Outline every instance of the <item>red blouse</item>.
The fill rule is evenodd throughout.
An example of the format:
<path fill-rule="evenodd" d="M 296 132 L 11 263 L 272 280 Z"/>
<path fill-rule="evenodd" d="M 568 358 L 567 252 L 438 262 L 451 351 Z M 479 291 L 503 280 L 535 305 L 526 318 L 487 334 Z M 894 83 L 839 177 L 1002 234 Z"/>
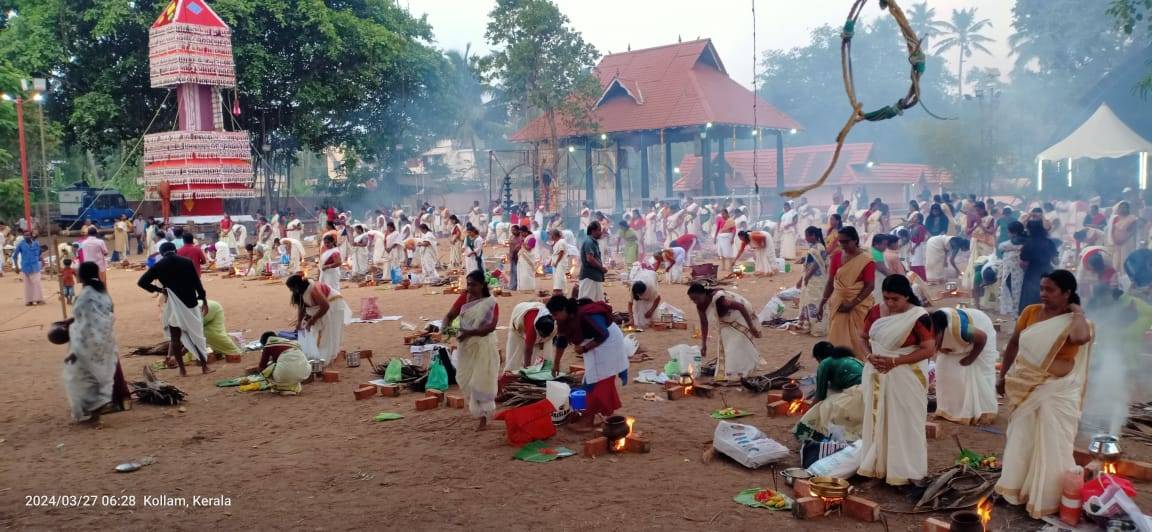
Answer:
<path fill-rule="evenodd" d="M 857 279 L 860 282 L 875 281 L 875 261 L 870 261 L 861 272 Z M 829 278 L 834 278 L 843 262 L 843 251 L 839 251 L 832 256 L 829 268 Z"/>
<path fill-rule="evenodd" d="M 931 328 L 931 322 L 929 316 L 924 314 L 917 322 L 901 347 L 908 347 L 918 345 L 926 340 L 935 338 Z M 872 307 L 866 317 L 864 326 L 866 331 L 870 331 L 873 324 L 881 317 L 880 312 L 882 303 Z"/>

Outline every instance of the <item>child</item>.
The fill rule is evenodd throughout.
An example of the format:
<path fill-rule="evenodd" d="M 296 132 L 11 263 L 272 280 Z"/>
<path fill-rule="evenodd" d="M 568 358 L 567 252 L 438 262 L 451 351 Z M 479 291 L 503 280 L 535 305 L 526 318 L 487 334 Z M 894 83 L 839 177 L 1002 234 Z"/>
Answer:
<path fill-rule="evenodd" d="M 74 298 L 74 288 L 76 280 L 76 272 L 72 267 L 73 261 L 67 258 L 63 260 L 63 268 L 60 273 L 63 290 L 63 296 L 68 305 L 72 305 Z"/>

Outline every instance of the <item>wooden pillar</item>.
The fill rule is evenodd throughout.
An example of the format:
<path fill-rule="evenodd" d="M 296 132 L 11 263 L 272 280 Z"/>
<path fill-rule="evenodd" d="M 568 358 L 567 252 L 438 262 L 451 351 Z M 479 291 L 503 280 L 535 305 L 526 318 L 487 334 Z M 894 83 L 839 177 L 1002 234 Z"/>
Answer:
<path fill-rule="evenodd" d="M 725 141 L 723 136 L 717 137 L 717 162 L 715 171 L 716 178 L 714 183 L 715 195 L 723 195 L 727 194 L 726 181 L 725 177 L 726 172 L 725 145 Z"/>
<path fill-rule="evenodd" d="M 591 144 L 589 140 L 585 138 L 585 198 L 591 209 L 595 209 L 596 205 L 596 200 L 593 173 L 593 167 L 592 162 L 593 160 Z"/>
<path fill-rule="evenodd" d="M 701 159 L 702 191 L 702 196 L 710 196 L 714 195 L 714 190 L 712 186 L 712 179 L 713 175 L 711 151 L 711 140 L 707 136 L 707 132 L 702 132 L 700 141 L 701 145 L 700 154 Z"/>
<path fill-rule="evenodd" d="M 666 179 L 665 188 L 665 197 L 670 199 L 673 195 L 673 187 L 676 176 L 672 162 L 672 142 L 670 137 L 666 133 L 664 145 L 665 169 L 665 175 Z"/>
<path fill-rule="evenodd" d="M 639 140 L 639 149 L 641 182 L 640 184 L 641 190 L 641 200 L 647 200 L 650 196 L 650 179 L 649 170 L 648 145 L 644 135 L 640 133 Z"/>
<path fill-rule="evenodd" d="M 614 212 L 618 215 L 623 212 L 623 199 L 622 176 L 622 171 L 624 155 L 624 148 L 618 138 L 616 144 L 615 186 L 615 204 Z"/>
<path fill-rule="evenodd" d="M 777 176 L 776 187 L 778 195 L 782 195 L 785 190 L 784 161 L 784 134 L 783 130 L 776 130 L 776 174 Z"/>

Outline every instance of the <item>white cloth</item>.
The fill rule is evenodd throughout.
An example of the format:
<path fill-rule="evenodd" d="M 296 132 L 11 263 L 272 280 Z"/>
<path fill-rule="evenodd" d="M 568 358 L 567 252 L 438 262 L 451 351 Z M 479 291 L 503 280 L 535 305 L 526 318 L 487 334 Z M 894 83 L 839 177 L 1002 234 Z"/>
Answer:
<path fill-rule="evenodd" d="M 536 301 L 530 301 L 517 304 L 512 311 L 506 344 L 504 371 L 514 373 L 524 368 L 524 355 L 527 348 L 526 341 L 527 328 L 535 327 L 535 323 L 524 323 L 525 315 L 532 310 L 537 310 L 536 320 L 551 315 L 544 304 Z M 534 365 L 546 360 L 554 361 L 554 349 L 552 341 L 556 334 L 556 330 L 554 326 L 552 333 L 545 337 L 537 335 L 533 350 L 534 356 L 530 364 Z"/>
<path fill-rule="evenodd" d="M 667 268 L 668 280 L 670 284 L 675 284 L 684 282 L 684 271 L 686 259 L 686 252 L 682 248 L 674 247 L 670 249 L 673 254 L 674 259 L 674 263 Z"/>
<path fill-rule="evenodd" d="M 203 317 L 199 306 L 191 308 L 186 307 L 182 301 L 169 289 L 165 289 L 166 293 L 166 302 L 163 308 L 163 318 L 165 335 L 170 338 L 169 327 L 178 327 L 181 332 L 180 340 L 184 348 L 202 362 L 207 363 L 207 343 L 203 328 Z"/>
<path fill-rule="evenodd" d="M 926 281 L 930 282 L 936 282 L 948 279 L 947 268 L 947 257 L 951 236 L 945 234 L 936 236 L 929 238 L 925 244 L 925 271 L 927 275 Z"/>
<path fill-rule="evenodd" d="M 1006 444 L 1002 459 L 1003 469 L 995 490 L 1011 504 L 1025 504 L 1029 515 L 1037 519 L 1057 511 L 1061 500 L 1063 474 L 1074 465 L 1073 449 L 1079 421 L 1091 343 L 1081 347 L 1072 370 L 1062 378 L 1047 374 L 1044 362 L 1066 338 L 1072 315 L 1065 314 L 1027 326 L 1020 332 L 1018 357 L 1006 376 L 1006 392 L 1013 409 L 1006 433 Z"/>
<path fill-rule="evenodd" d="M 305 252 L 303 245 L 300 241 L 288 238 L 281 239 L 281 244 L 285 246 L 288 252 L 289 258 L 288 273 L 295 273 L 301 271 Z"/>
<path fill-rule="evenodd" d="M 536 267 L 532 252 L 526 249 L 521 249 L 518 255 L 516 277 L 517 275 L 517 283 L 516 287 L 518 291 L 536 291 L 535 269 Z"/>
<path fill-rule="evenodd" d="M 594 349 L 584 353 L 585 383 L 593 384 L 602 380 L 614 378 L 629 367 L 629 358 L 630 351 L 625 341 L 625 338 L 620 328 L 613 322 L 608 328 L 608 337 L 604 342 Z"/>
<path fill-rule="evenodd" d="M 231 250 L 227 242 L 219 241 L 214 245 L 215 251 L 215 267 L 218 269 L 226 269 L 232 267 L 234 260 Z"/>
<path fill-rule="evenodd" d="M 603 286 L 603 282 L 596 281 L 589 279 L 580 279 L 578 283 L 578 292 L 579 298 L 587 298 L 593 301 L 605 301 Z"/>
<path fill-rule="evenodd" d="M 568 256 L 568 244 L 562 239 L 561 239 L 552 244 L 551 264 L 553 268 L 552 275 L 552 289 L 563 291 L 567 286 L 567 267 L 562 260 Z"/>
<path fill-rule="evenodd" d="M 432 234 L 428 234 L 420 240 L 426 245 L 421 245 L 417 246 L 417 252 L 421 269 L 425 282 L 438 279 L 437 267 L 438 259 L 436 248 L 437 243 L 435 238 Z"/>
<path fill-rule="evenodd" d="M 311 332 L 317 337 L 317 346 L 320 358 L 326 364 L 332 361 L 339 352 L 345 326 L 351 323 L 353 318 L 351 311 L 343 297 L 338 291 L 332 290 L 327 297 L 329 308 L 328 312 L 312 327 Z M 319 310 L 314 302 L 306 307 L 306 313 L 310 318 Z M 309 290 L 315 292 L 316 288 Z"/>
<path fill-rule="evenodd" d="M 798 212 L 795 209 L 787 211 L 781 218 L 780 244 L 780 256 L 786 260 L 792 260 L 796 259 L 797 225 Z"/>
<path fill-rule="evenodd" d="M 645 286 L 645 292 L 641 294 L 639 298 L 633 301 L 632 323 L 635 327 L 642 328 L 647 328 L 653 321 L 645 316 L 656 304 L 656 300 L 659 296 L 657 277 L 656 272 L 651 270 L 641 269 L 632 279 L 633 282 L 642 282 Z M 655 310 L 653 314 L 655 317 Z"/>
<path fill-rule="evenodd" d="M 984 312 L 974 309 L 950 309 L 942 309 L 948 317 L 948 328 L 943 332 L 944 337 L 936 359 L 935 381 L 937 400 L 937 416 L 959 424 L 972 424 L 994 418 L 998 411 L 997 395 L 995 390 L 997 351 L 997 334 L 992 321 Z M 960 361 L 970 354 L 973 346 L 970 340 L 962 339 L 970 331 L 982 331 L 987 337 L 987 342 L 982 351 L 969 366 L 961 366 Z"/>
<path fill-rule="evenodd" d="M 735 255 L 735 250 L 733 245 L 735 234 L 730 232 L 723 232 L 718 234 L 716 238 L 719 256 L 723 259 L 732 259 Z"/>
<path fill-rule="evenodd" d="M 750 303 L 740 295 L 722 290 L 718 290 L 713 296 L 712 301 L 707 310 L 708 319 L 716 323 L 719 335 L 725 373 L 729 375 L 748 376 L 759 366 L 760 358 L 759 352 L 753 343 L 751 334 L 743 314 L 731 309 L 726 316 L 720 317 L 716 309 L 716 303 L 721 297 L 727 301 L 740 303 L 750 309 Z"/>
<path fill-rule="evenodd" d="M 861 440 L 861 462 L 858 475 L 884 479 L 889 485 L 900 486 L 927 476 L 927 447 L 925 429 L 927 405 L 927 359 L 914 364 L 907 364 L 894 367 L 886 374 L 881 374 L 869 363 L 865 364 L 861 384 L 864 394 L 863 436 Z M 897 357 L 913 353 L 919 346 L 901 347 L 919 319 L 927 313 L 922 307 L 916 306 L 902 313 L 886 316 L 874 322 L 869 332 L 871 348 L 874 356 Z"/>
<path fill-rule="evenodd" d="M 340 267 L 338 264 L 330 267 L 326 267 L 327 260 L 340 251 L 335 248 L 324 251 L 320 257 L 320 269 L 319 281 L 327 286 L 336 292 L 340 292 Z"/>
<path fill-rule="evenodd" d="M 114 320 L 112 300 L 108 295 L 91 288 L 81 289 L 73 305 L 73 315 L 75 319 L 69 327 L 69 349 L 75 360 L 64 362 L 63 378 L 71 409 L 73 421 L 81 421 L 88 418 L 92 412 L 111 402 L 117 359 L 117 350 L 114 334 Z"/>

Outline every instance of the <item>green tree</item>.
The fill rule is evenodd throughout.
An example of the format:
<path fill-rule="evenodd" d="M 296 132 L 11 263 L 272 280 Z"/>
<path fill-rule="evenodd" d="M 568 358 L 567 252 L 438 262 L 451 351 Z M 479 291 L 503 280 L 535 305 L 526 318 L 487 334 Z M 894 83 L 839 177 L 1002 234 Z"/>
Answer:
<path fill-rule="evenodd" d="M 580 33 L 571 27 L 568 19 L 551 0 L 497 0 L 496 6 L 490 13 L 485 36 L 488 43 L 497 50 L 481 62 L 490 82 L 497 82 L 514 109 L 524 117 L 544 114 L 549 130 L 551 155 L 545 165 L 555 173 L 555 166 L 559 158 L 557 127 L 561 119 L 582 129 L 595 129 L 591 117 L 591 105 L 599 95 L 600 84 L 590 71 L 599 55 L 594 46 L 585 42 Z"/>
<path fill-rule="evenodd" d="M 1017 0 L 1013 8 L 1012 24 L 1013 30 L 1009 42 L 1015 62 L 1013 76 L 1018 76 L 1026 72 L 1034 73 L 1041 77 L 1060 82 L 1052 87 L 1056 90 L 1077 92 L 1094 83 L 1115 64 L 1115 60 L 1122 55 L 1125 39 L 1113 26 L 1113 21 L 1100 11 L 1084 10 L 1084 3 L 1077 0 Z M 1069 13 L 1080 13 L 1070 17 Z"/>
<path fill-rule="evenodd" d="M 451 69 L 450 85 L 449 92 L 454 120 L 454 136 L 457 141 L 470 147 L 477 166 L 477 178 L 481 177 L 481 169 L 479 147 L 490 147 L 495 144 L 505 131 L 507 122 L 507 107 L 497 89 L 483 82 L 478 58 L 470 54 L 470 44 L 463 53 L 452 50 L 445 53 Z"/>
<path fill-rule="evenodd" d="M 984 45 L 995 41 L 980 32 L 993 26 L 989 19 L 977 19 L 976 8 L 953 9 L 950 21 L 942 21 L 940 26 L 942 30 L 943 39 L 936 44 L 936 52 L 941 55 L 955 48 L 958 53 L 957 84 L 959 97 L 963 97 L 964 89 L 964 83 L 963 72 L 965 59 L 972 57 L 975 50 L 991 55 L 990 51 Z"/>
<path fill-rule="evenodd" d="M 941 34 L 942 22 L 937 19 L 935 8 L 929 8 L 927 2 L 921 2 L 910 5 L 906 13 L 907 17 L 912 28 L 920 38 L 922 49 L 927 49 L 930 47 L 929 43 L 931 39 Z"/>
<path fill-rule="evenodd" d="M 1152 44 L 1152 0 L 1113 0 L 1107 11 L 1115 20 L 1117 26 L 1128 36 L 1136 35 L 1140 30 L 1139 24 L 1143 22 L 1145 26 L 1143 30 L 1145 44 Z M 1141 80 L 1139 87 L 1142 94 L 1146 95 L 1152 91 L 1152 70 L 1148 75 Z"/>
<path fill-rule="evenodd" d="M 376 131 L 397 128 L 407 137 L 422 139 L 440 135 L 435 129 L 443 124 L 414 115 L 413 111 L 434 108 L 447 60 L 429 44 L 434 38 L 425 19 L 415 18 L 391 0 L 320 1 L 310 0 L 214 0 L 211 6 L 231 26 L 242 113 L 232 126 L 252 132 L 255 146 L 270 145 L 276 151 L 341 145 L 366 156 L 378 155 L 384 143 Z M 115 152 L 123 142 L 139 139 L 156 115 L 152 131 L 167 129 L 174 119 L 175 103 L 168 93 L 150 88 L 146 31 L 169 0 L 5 0 L 20 13 L 0 31 L 0 54 L 24 72 L 52 74 L 57 89 L 48 108 L 51 116 L 67 125 L 67 139 L 103 153 Z M 409 150 L 418 149 L 419 142 L 410 142 Z"/>

